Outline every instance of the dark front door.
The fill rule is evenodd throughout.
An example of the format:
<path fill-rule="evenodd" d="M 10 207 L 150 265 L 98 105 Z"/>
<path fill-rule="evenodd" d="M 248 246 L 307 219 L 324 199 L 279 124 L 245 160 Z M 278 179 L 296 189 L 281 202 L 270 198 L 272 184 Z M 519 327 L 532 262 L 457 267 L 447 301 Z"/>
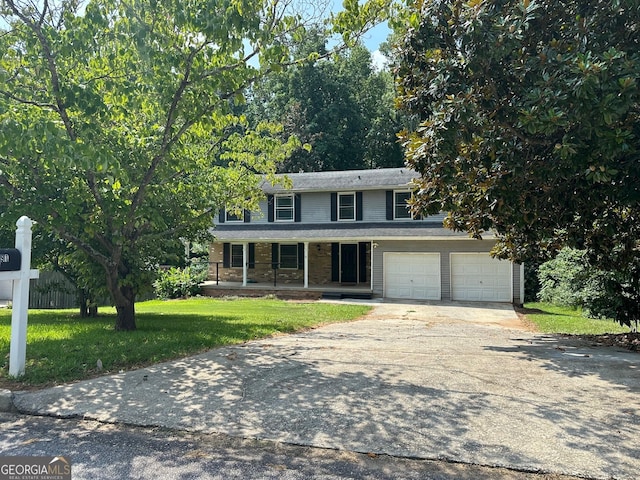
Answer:
<path fill-rule="evenodd" d="M 358 267 L 358 244 L 341 244 L 341 274 L 340 281 L 343 283 L 357 283 L 358 279 L 357 277 Z"/>

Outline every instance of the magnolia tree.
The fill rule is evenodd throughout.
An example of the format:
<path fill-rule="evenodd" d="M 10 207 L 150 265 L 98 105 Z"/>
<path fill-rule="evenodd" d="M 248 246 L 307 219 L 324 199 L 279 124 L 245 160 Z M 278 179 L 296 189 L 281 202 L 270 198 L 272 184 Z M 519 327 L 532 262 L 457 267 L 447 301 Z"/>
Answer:
<path fill-rule="evenodd" d="M 194 238 L 205 235 L 219 206 L 227 205 L 239 211 L 258 206 L 260 174 L 273 181 L 276 164 L 286 158 L 299 143 L 293 138 L 282 140 L 279 125 L 263 123 L 251 128 L 243 117 L 232 114 L 246 87 L 257 78 L 292 62 L 286 45 L 304 29 L 303 17 L 285 0 L 188 0 L 180 3 L 150 0 L 97 0 L 81 5 L 75 0 L 33 2 L 25 0 L 0 0 L 0 209 L 7 218 L 26 211 L 40 226 L 76 249 L 103 271 L 106 287 L 117 310 L 116 330 L 135 330 L 135 298 L 139 289 L 150 283 L 149 274 L 163 254 L 165 244 L 179 237 Z M 383 12 L 382 3 L 364 7 L 355 3 L 334 24 L 349 38 Z"/>
<path fill-rule="evenodd" d="M 401 105 L 412 119 L 414 128 L 402 134 L 408 163 L 423 175 L 417 183 L 416 208 L 428 213 L 448 211 L 447 225 L 477 237 L 492 229 L 499 239 L 493 253 L 518 261 L 550 258 L 564 245 L 586 250 L 590 264 L 615 273 L 609 286 L 614 315 L 625 324 L 638 314 L 640 295 L 640 92 L 640 2 L 636 0 L 489 0 L 483 1 L 427 0 L 404 12 L 409 27 L 399 48 L 398 81 Z"/>

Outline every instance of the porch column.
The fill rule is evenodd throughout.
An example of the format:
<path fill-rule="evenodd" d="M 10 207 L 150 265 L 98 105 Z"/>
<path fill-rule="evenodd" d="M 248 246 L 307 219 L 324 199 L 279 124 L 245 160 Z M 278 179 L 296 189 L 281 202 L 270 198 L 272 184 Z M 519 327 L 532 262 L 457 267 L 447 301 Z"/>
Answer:
<path fill-rule="evenodd" d="M 377 244 L 372 240 L 370 243 L 370 289 L 373 293 L 374 287 L 374 250 L 377 246 Z"/>
<path fill-rule="evenodd" d="M 304 287 L 305 289 L 309 287 L 309 276 L 308 272 L 309 262 L 309 242 L 304 242 Z"/>
<path fill-rule="evenodd" d="M 248 264 L 249 257 L 248 252 L 248 243 L 243 243 L 243 277 L 242 286 L 245 287 L 247 286 Z"/>

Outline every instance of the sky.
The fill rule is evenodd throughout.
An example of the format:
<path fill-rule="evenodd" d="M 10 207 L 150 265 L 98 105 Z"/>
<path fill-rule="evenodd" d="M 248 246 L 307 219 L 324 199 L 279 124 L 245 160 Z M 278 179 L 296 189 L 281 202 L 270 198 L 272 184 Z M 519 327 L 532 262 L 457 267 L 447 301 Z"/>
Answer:
<path fill-rule="evenodd" d="M 372 62 L 377 69 L 384 67 L 386 59 L 380 52 L 379 49 L 380 44 L 386 41 L 388 36 L 391 32 L 386 21 L 369 30 L 362 38 L 363 44 L 369 49 L 372 54 Z M 342 4 L 343 0 L 331 0 L 331 5 L 330 10 L 335 13 L 336 13 L 343 9 Z"/>
<path fill-rule="evenodd" d="M 391 32 L 386 22 L 378 25 L 366 33 L 362 40 L 364 44 L 372 53 L 372 62 L 377 69 L 380 69 L 384 67 L 387 60 L 385 56 L 379 51 L 379 45 L 384 42 L 385 42 L 388 36 Z"/>

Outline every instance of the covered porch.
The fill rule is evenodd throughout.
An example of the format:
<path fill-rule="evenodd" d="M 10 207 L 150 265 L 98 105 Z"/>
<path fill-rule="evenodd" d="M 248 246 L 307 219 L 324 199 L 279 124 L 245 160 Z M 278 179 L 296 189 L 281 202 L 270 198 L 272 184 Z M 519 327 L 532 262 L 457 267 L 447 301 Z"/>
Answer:
<path fill-rule="evenodd" d="M 235 242 L 216 242 L 211 245 L 209 259 L 208 278 L 204 285 L 205 294 L 219 296 L 221 291 L 234 291 L 233 295 L 252 296 L 261 296 L 272 294 L 283 297 L 294 298 L 293 291 L 302 290 L 307 293 L 299 296 L 309 298 L 351 296 L 356 295 L 360 298 L 372 298 L 371 274 L 373 242 L 356 240 L 338 241 L 295 241 L 282 239 L 278 241 L 260 242 L 239 241 Z"/>

